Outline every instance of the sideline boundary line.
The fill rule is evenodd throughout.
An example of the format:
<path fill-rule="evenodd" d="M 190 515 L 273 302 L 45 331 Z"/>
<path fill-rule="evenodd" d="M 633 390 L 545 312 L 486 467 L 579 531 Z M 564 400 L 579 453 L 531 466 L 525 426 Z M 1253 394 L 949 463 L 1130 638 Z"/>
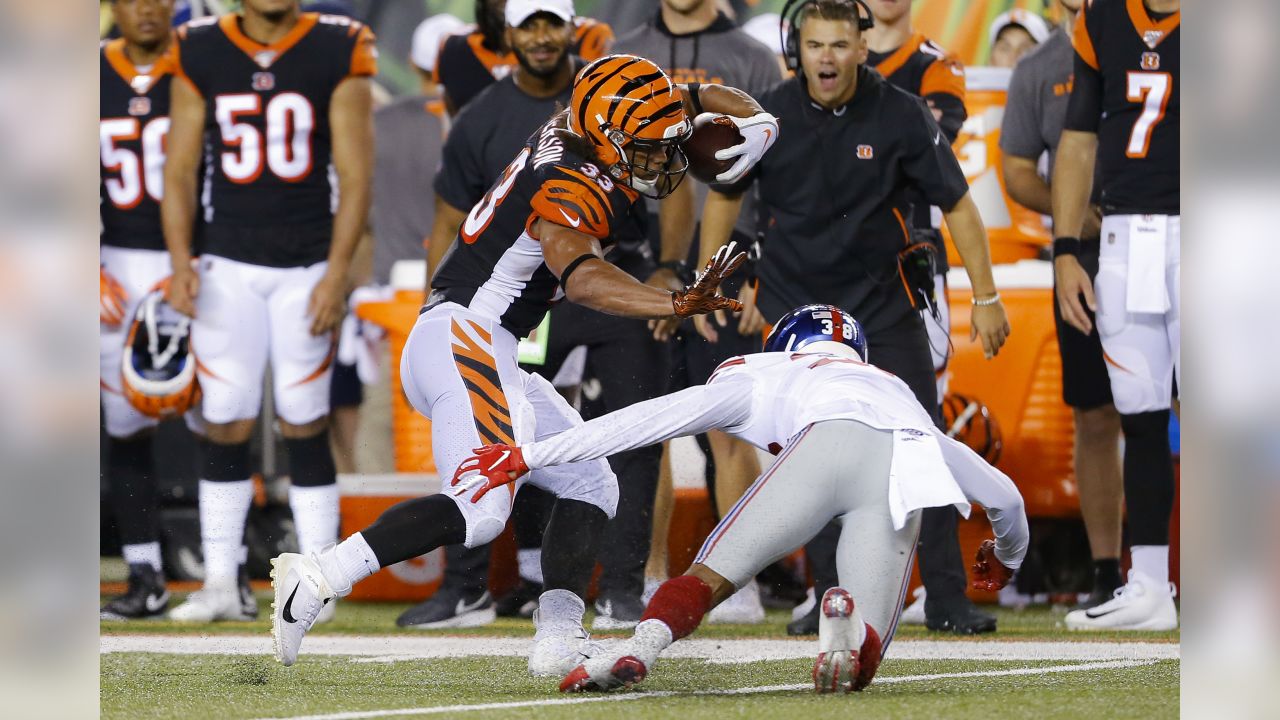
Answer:
<path fill-rule="evenodd" d="M 686 692 L 673 691 L 637 692 L 585 697 L 556 698 L 510 702 L 341 712 L 330 714 L 263 718 L 259 720 L 364 720 L 373 718 L 474 712 L 544 706 L 553 706 L 608 702 L 619 702 L 672 697 L 726 696 L 756 694 L 810 689 L 813 684 L 807 683 Z M 1018 668 L 999 670 L 882 677 L 875 680 L 876 685 L 958 678 L 1018 676 L 1036 675 L 1109 669 L 1119 669 L 1153 665 L 1160 660 L 1114 660 L 1107 661 L 1033 668 Z"/>

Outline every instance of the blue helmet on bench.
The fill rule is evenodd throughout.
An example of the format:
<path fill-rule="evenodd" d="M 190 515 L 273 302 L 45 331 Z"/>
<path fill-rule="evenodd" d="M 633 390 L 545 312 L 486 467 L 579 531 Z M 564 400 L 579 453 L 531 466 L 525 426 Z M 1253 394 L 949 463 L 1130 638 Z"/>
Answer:
<path fill-rule="evenodd" d="M 837 342 L 852 348 L 863 361 L 868 361 L 866 338 L 862 325 L 848 313 L 833 305 L 823 304 L 811 304 L 799 307 L 788 313 L 776 323 L 765 341 L 763 351 L 768 352 L 784 352 L 795 351 L 817 342 Z"/>

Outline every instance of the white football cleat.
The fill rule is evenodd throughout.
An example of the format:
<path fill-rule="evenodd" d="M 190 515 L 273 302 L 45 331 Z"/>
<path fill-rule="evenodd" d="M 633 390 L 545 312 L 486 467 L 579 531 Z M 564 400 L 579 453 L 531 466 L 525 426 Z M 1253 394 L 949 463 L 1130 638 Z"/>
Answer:
<path fill-rule="evenodd" d="M 256 605 L 253 606 L 254 614 L 249 614 L 249 607 L 244 604 L 240 589 L 234 581 L 226 585 L 207 585 L 189 595 L 183 603 L 169 611 L 169 619 L 179 622 L 206 623 L 225 620 L 238 621 L 251 621 L 256 619 Z"/>
<path fill-rule="evenodd" d="M 899 624 L 912 625 L 926 625 L 925 609 L 926 591 L 923 586 L 918 586 L 912 593 L 913 600 L 902 612 L 899 619 Z"/>
<path fill-rule="evenodd" d="M 672 643 L 671 631 L 665 623 L 657 620 L 649 620 L 639 624 L 632 638 L 613 642 L 594 651 L 591 656 L 568 672 L 561 681 L 560 688 L 561 692 L 607 691 L 619 688 L 626 688 L 643 681 L 656 662 L 661 651 Z"/>
<path fill-rule="evenodd" d="M 560 677 L 585 660 L 594 644 L 580 621 L 575 623 L 563 621 L 556 624 L 540 622 L 540 610 L 535 610 L 533 616 L 536 631 L 533 644 L 528 661 L 528 671 L 532 677 Z"/>
<path fill-rule="evenodd" d="M 814 690 L 819 693 L 853 692 L 860 669 L 860 651 L 867 636 L 866 625 L 856 607 L 853 597 L 844 588 L 832 587 L 824 593 L 819 614 L 819 653 L 813 669 Z"/>
<path fill-rule="evenodd" d="M 1127 584 L 1116 590 L 1113 599 L 1092 608 L 1072 611 L 1065 616 L 1065 625 L 1072 630 L 1135 630 L 1166 631 L 1178 628 L 1178 615 L 1174 600 L 1176 589 L 1171 583 L 1163 587 L 1147 575 L 1131 569 Z"/>
<path fill-rule="evenodd" d="M 275 658 L 286 666 L 291 666 L 296 660 L 303 637 L 314 625 L 325 606 L 336 600 L 337 596 L 324 577 L 319 564 L 314 557 L 293 553 L 284 553 L 272 560 L 271 576 L 274 598 L 272 605 L 272 633 Z"/>
<path fill-rule="evenodd" d="M 765 611 L 761 602 L 757 582 L 753 579 L 708 613 L 706 621 L 711 624 L 758 624 L 763 622 L 765 618 Z"/>

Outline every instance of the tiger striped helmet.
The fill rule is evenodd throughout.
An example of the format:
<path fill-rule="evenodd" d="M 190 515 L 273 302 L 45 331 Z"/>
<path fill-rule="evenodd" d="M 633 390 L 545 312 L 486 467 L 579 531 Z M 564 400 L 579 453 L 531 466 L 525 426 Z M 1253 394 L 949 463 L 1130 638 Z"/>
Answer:
<path fill-rule="evenodd" d="M 682 94 L 663 71 L 651 61 L 631 55 L 608 55 L 589 64 L 578 73 L 573 87 L 570 110 L 570 130 L 588 140 L 593 146 L 601 165 L 611 177 L 650 197 L 662 197 L 673 192 L 683 178 L 688 162 L 680 146 L 692 134 L 692 125 L 684 108 Z"/>

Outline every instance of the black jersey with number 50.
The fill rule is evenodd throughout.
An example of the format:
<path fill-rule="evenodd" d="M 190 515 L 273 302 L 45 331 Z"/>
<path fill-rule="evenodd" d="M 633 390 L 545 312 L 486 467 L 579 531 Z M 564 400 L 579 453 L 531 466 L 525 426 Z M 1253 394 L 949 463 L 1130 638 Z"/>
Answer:
<path fill-rule="evenodd" d="M 190 83 L 206 102 L 206 169 L 201 196 L 205 214 L 204 251 L 255 264 L 289 267 L 313 264 L 327 257 L 337 189 L 331 166 L 329 111 L 333 90 L 346 78 L 376 73 L 376 51 L 372 33 L 360 23 L 345 17 L 302 13 L 296 25 L 281 39 L 266 46 L 244 35 L 237 13 L 188 23 L 178 31 L 177 76 Z"/>
<path fill-rule="evenodd" d="M 639 195 L 629 188 L 615 183 L 581 152 L 577 152 L 563 134 L 567 115 L 562 111 L 538 129 L 482 199 L 470 211 L 432 279 L 432 288 L 449 300 L 496 319 L 519 338 L 535 329 L 554 302 L 564 297 L 557 277 L 546 267 L 539 239 L 531 231 L 536 219 L 577 230 L 597 238 L 605 248 L 611 246 L 613 230 Z"/>
<path fill-rule="evenodd" d="M 1083 6 L 1077 18 L 1073 41 L 1076 52 L 1072 94 L 1065 129 L 1098 133 L 1099 142 L 1098 157 L 1104 213 L 1113 214 L 1179 214 L 1180 127 L 1179 122 L 1180 12 L 1152 16 L 1141 0 L 1091 0 Z"/>
<path fill-rule="evenodd" d="M 134 249 L 165 250 L 160 221 L 159 204 L 163 194 L 164 143 L 169 127 L 170 83 L 172 79 L 170 56 L 164 55 L 145 72 L 140 72 L 124 53 L 124 39 L 115 39 L 103 44 L 100 51 L 100 214 L 102 225 L 101 244 Z"/>

